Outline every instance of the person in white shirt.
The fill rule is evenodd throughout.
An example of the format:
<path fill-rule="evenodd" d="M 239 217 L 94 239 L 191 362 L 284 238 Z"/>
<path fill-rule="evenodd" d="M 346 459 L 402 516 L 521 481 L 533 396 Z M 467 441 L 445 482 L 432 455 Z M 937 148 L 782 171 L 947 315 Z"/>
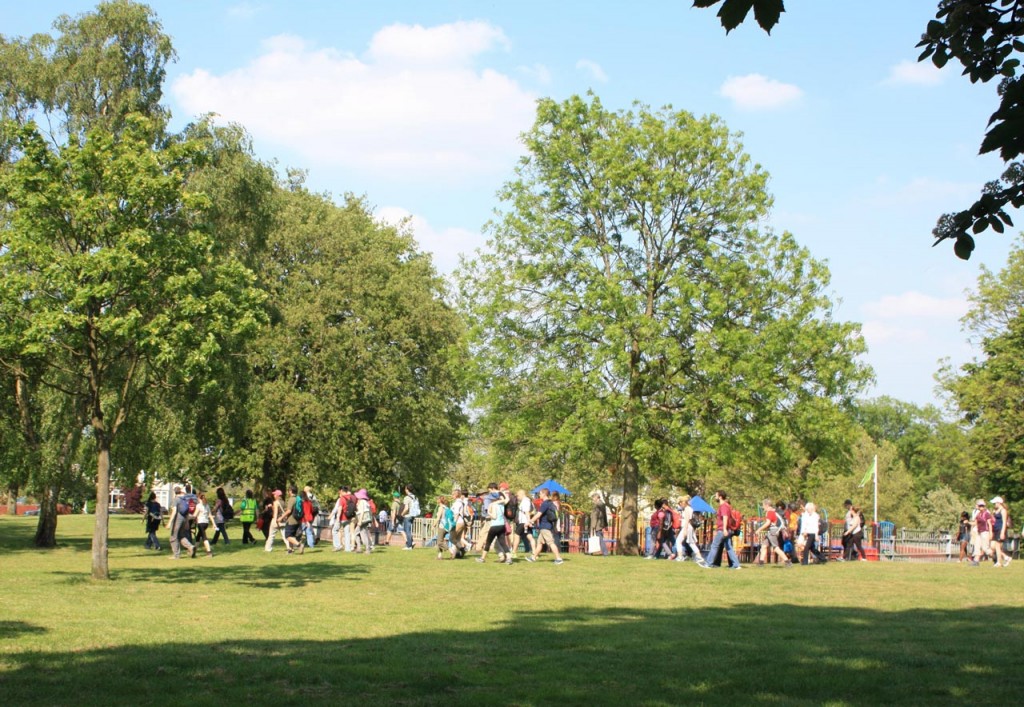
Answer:
<path fill-rule="evenodd" d="M 811 503 L 807 503 L 800 518 L 800 532 L 803 536 L 805 541 L 804 547 L 801 559 L 801 565 L 808 565 L 808 554 L 813 554 L 817 563 L 824 563 L 825 559 L 818 547 L 820 517 L 816 510 L 815 504 Z"/>

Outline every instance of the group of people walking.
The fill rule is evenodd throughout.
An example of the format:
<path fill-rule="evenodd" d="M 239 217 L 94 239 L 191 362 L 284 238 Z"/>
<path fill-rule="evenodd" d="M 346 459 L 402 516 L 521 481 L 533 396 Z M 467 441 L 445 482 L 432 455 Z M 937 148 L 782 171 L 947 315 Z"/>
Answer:
<path fill-rule="evenodd" d="M 984 499 L 977 499 L 973 513 L 962 512 L 959 522 L 958 540 L 960 550 L 958 562 L 968 561 L 971 566 L 979 566 L 983 559 L 990 560 L 995 568 L 1007 567 L 1013 558 L 1005 551 L 1008 532 L 1012 526 L 1008 508 L 1000 495 L 991 499 L 992 511 Z M 973 555 L 968 555 L 968 549 L 973 549 Z"/>

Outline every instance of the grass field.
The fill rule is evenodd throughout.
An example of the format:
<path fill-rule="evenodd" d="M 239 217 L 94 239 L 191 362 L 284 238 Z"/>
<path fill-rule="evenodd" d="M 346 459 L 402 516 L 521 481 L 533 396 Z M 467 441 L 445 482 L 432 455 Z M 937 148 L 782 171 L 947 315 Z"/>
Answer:
<path fill-rule="evenodd" d="M 1006 568 L 874 563 L 831 563 L 827 566 L 705 571 L 689 563 L 644 562 L 637 559 L 572 556 L 560 567 L 545 561 L 507 566 L 461 561 L 438 562 L 432 550 L 383 549 L 370 557 L 320 551 L 294 556 L 233 544 L 210 558 L 174 561 L 142 548 L 141 521 L 126 517 L 111 518 L 111 582 L 89 579 L 91 517 L 61 517 L 58 550 L 41 552 L 30 548 L 34 519 L 0 519 L 0 705 L 204 704 L 309 705 L 371 700 L 379 704 L 703 704 L 1019 704 L 1024 694 L 1023 560 Z"/>

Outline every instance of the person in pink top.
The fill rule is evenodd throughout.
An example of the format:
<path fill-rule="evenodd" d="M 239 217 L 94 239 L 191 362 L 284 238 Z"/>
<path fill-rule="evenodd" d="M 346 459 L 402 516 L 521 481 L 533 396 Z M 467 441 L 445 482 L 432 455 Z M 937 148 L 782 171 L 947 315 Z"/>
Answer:
<path fill-rule="evenodd" d="M 982 556 L 990 557 L 992 552 L 991 543 L 994 518 L 991 513 L 987 510 L 986 503 L 983 499 L 979 499 L 976 504 L 977 510 L 974 520 L 978 542 L 976 543 L 974 551 L 974 558 L 970 565 L 974 566 L 978 566 Z"/>

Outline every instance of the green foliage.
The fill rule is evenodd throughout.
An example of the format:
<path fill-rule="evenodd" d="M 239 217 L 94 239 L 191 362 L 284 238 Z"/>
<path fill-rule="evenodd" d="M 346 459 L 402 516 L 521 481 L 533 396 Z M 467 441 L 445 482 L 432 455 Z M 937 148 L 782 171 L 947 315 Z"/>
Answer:
<path fill-rule="evenodd" d="M 984 358 L 964 365 L 958 374 L 947 369 L 941 375 L 940 380 L 949 392 L 969 429 L 969 445 L 982 490 L 1004 496 L 1010 502 L 1024 499 L 1024 412 L 1020 403 L 1024 396 L 1024 317 L 1019 306 L 1024 297 L 1024 245 L 1019 241 L 1011 251 L 1006 267 L 996 275 L 984 268 L 979 278 L 977 291 L 971 296 L 972 308 L 961 322 L 983 350 Z"/>
<path fill-rule="evenodd" d="M 256 375 L 247 412 L 249 420 L 245 447 L 262 466 L 264 480 L 311 479 L 323 484 L 360 484 L 386 490 L 411 481 L 420 489 L 431 487 L 454 459 L 462 437 L 465 351 L 461 319 L 443 300 L 443 286 L 426 256 L 416 251 L 410 236 L 375 222 L 364 202 L 349 196 L 341 206 L 294 185 L 292 189 L 279 192 L 278 221 L 261 264 L 260 279 L 268 291 L 272 319 L 249 346 L 249 362 Z"/>
<path fill-rule="evenodd" d="M 725 467 L 745 466 L 779 476 L 795 462 L 794 444 L 803 410 L 845 404 L 867 375 L 853 360 L 863 347 L 854 325 L 831 321 L 827 270 L 789 236 L 765 232 L 757 228 L 771 201 L 765 190 L 767 175 L 752 163 L 719 120 L 670 111 L 607 112 L 596 98 L 564 101 L 540 100 L 535 126 L 524 136 L 529 153 L 500 195 L 508 208 L 491 227 L 490 249 L 461 274 L 462 301 L 472 321 L 473 350 L 478 361 L 476 402 L 485 412 L 480 424 L 496 453 L 544 472 L 565 469 L 587 472 L 580 480 L 601 483 L 611 468 L 624 483 L 625 513 L 635 501 L 638 464 L 652 478 L 686 485 Z"/>
<path fill-rule="evenodd" d="M 723 0 L 694 0 L 693 7 L 702 8 L 708 8 L 722 2 L 722 6 L 717 14 L 727 33 L 742 23 L 746 18 L 750 10 L 753 9 L 756 22 L 768 34 L 778 22 L 781 15 L 785 10 L 783 0 Z"/>
<path fill-rule="evenodd" d="M 947 486 L 941 486 L 925 494 L 921 502 L 918 517 L 918 523 L 919 527 L 930 530 L 942 530 L 956 532 L 961 512 L 970 510 L 972 504 Z"/>

